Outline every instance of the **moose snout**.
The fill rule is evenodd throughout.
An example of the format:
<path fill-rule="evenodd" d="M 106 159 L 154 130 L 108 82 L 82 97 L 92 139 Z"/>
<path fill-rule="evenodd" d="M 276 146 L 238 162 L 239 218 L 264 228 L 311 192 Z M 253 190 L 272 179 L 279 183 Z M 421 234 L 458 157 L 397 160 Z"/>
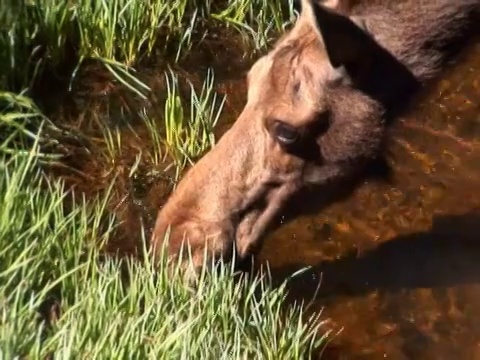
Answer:
<path fill-rule="evenodd" d="M 224 134 L 218 143 L 187 172 L 158 215 L 152 239 L 153 247 L 160 249 L 163 242 L 167 243 L 169 257 L 178 259 L 180 252 L 184 263 L 193 260 L 193 268 L 200 268 L 216 259 L 244 259 L 259 249 L 268 226 L 285 202 L 299 186 L 301 161 L 293 160 L 290 155 L 284 154 L 261 124 L 251 123 L 255 116 L 248 106 L 229 131 Z M 169 237 L 165 238 L 167 227 L 171 228 Z"/>

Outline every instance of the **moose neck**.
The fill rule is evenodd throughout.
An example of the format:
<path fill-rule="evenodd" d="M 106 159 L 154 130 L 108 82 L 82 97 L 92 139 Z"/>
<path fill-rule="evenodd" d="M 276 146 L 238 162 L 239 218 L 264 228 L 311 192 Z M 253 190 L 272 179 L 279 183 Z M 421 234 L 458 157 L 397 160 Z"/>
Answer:
<path fill-rule="evenodd" d="M 466 42 L 461 39 L 468 39 L 468 32 L 478 32 L 480 17 L 480 2 L 476 0 L 425 0 L 417 2 L 402 0 L 388 4 L 368 5 L 360 5 L 352 9 L 352 15 L 356 16 L 363 20 L 368 31 L 379 46 L 378 53 L 374 55 L 372 65 L 372 72 L 367 81 L 361 85 L 362 89 L 374 98 L 378 99 L 385 107 L 388 113 L 397 110 L 397 105 L 404 106 L 406 101 L 427 81 L 434 77 L 442 69 L 449 59 L 459 51 Z"/>

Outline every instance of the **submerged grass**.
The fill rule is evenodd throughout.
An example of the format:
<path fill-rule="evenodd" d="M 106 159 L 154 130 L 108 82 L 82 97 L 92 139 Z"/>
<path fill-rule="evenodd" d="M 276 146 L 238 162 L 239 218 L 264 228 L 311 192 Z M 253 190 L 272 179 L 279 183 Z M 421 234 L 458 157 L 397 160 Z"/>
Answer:
<path fill-rule="evenodd" d="M 234 279 L 233 266 L 220 266 L 216 271 L 203 273 L 194 288 L 179 275 L 168 277 L 166 269 L 167 259 L 160 259 L 160 268 L 154 268 L 148 257 L 134 258 L 106 256 L 100 250 L 124 228 L 120 218 L 110 208 L 120 173 L 129 178 L 136 176 L 146 161 L 150 167 L 165 167 L 170 160 L 178 178 L 186 166 L 190 165 L 215 144 L 214 131 L 226 98 L 216 96 L 213 70 L 208 70 L 202 87 L 197 89 L 189 82 L 187 98 L 181 94 L 178 77 L 171 69 L 165 72 L 167 91 L 163 114 L 153 113 L 148 105 L 138 111 L 147 139 L 134 135 L 145 143 L 135 154 L 126 146 L 125 131 L 119 126 L 114 128 L 99 114 L 95 117 L 101 145 L 85 152 L 114 176 L 102 191 L 87 195 L 67 187 L 65 180 L 51 175 L 44 166 L 71 156 L 69 142 L 83 136 L 78 129 L 65 129 L 41 113 L 41 99 L 30 99 L 32 86 L 46 69 L 55 72 L 71 65 L 69 76 L 76 77 L 86 60 L 96 60 L 105 66 L 115 78 L 145 100 L 151 89 L 136 77 L 134 69 L 142 59 L 157 52 L 164 53 L 174 44 L 173 61 L 177 61 L 204 37 L 203 31 L 213 22 L 236 28 L 256 49 L 266 46 L 275 32 L 282 30 L 292 15 L 291 0 L 286 8 L 281 1 L 252 0 L 206 1 L 184 0 L 75 0 L 19 0 L 0 5 L 0 172 L 0 359 L 21 358 L 126 358 L 303 359 L 323 343 L 324 336 L 319 333 L 322 323 L 315 317 L 305 319 L 303 305 L 285 306 L 286 286 L 272 287 L 268 274 Z M 145 231 L 137 234 L 145 250 Z M 129 162 L 119 162 L 128 152 Z M 82 173 L 77 168 L 74 177 Z M 120 166 L 122 171 L 111 171 Z"/>

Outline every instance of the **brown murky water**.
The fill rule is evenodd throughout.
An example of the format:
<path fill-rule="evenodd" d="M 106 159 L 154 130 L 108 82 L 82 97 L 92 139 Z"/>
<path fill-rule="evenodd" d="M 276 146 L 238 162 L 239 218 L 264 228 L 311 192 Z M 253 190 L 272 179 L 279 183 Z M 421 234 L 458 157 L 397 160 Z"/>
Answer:
<path fill-rule="evenodd" d="M 335 330 L 344 329 L 332 340 L 323 357 L 327 359 L 480 359 L 480 44 L 477 44 L 457 66 L 447 72 L 412 112 L 399 120 L 392 131 L 390 143 L 390 163 L 394 171 L 392 183 L 366 182 L 346 199 L 310 214 L 299 216 L 281 226 L 270 234 L 258 259 L 260 263 L 268 262 L 276 279 L 281 280 L 309 264 L 313 268 L 290 282 L 291 298 L 310 300 L 316 295 L 312 310 L 324 310 L 322 319 L 331 319 L 327 326 Z M 145 107 L 160 119 L 163 105 L 161 97 L 164 92 L 163 70 L 144 70 L 143 75 L 153 90 L 154 97 L 147 102 L 134 100 L 110 87 L 108 81 L 99 80 L 74 95 L 74 106 L 70 102 L 55 116 L 71 128 L 82 130 L 90 139 L 89 152 L 80 149 L 70 157 L 69 168 L 56 170 L 70 185 L 90 194 L 103 191 L 113 178 L 117 178 L 111 208 L 122 218 L 128 220 L 121 229 L 120 237 L 111 247 L 130 251 L 138 241 L 133 234 L 138 231 L 139 217 L 151 224 L 158 209 L 165 200 L 172 186 L 172 180 L 144 157 L 135 176 L 128 176 L 129 170 L 136 162 L 136 156 L 150 146 L 147 132 L 139 125 L 138 109 Z M 228 95 L 224 113 L 231 121 L 240 113 L 245 101 L 244 71 L 248 68 L 249 60 L 215 65 L 218 84 L 217 90 Z M 92 124 L 100 121 L 119 128 L 123 137 L 121 155 L 113 162 L 101 158 L 101 133 Z M 195 82 L 205 75 L 205 69 L 192 65 L 180 72 Z M 228 58 L 238 58 L 238 49 L 223 48 L 212 52 L 211 67 L 215 53 L 233 53 Z M 219 129 L 220 134 L 229 126 L 228 122 Z"/>
<path fill-rule="evenodd" d="M 447 73 L 410 114 L 401 118 L 393 130 L 390 142 L 391 162 L 394 171 L 392 183 L 367 182 L 358 188 L 352 196 L 315 214 L 301 216 L 283 225 L 268 237 L 260 257 L 272 267 L 274 276 L 282 278 L 307 265 L 313 268 L 291 282 L 292 299 L 311 300 L 317 291 L 313 306 L 316 311 L 324 308 L 324 318 L 331 318 L 330 328 L 344 330 L 331 341 L 330 351 L 325 352 L 325 358 L 348 359 L 480 359 L 480 44 L 477 44 L 460 63 Z"/>

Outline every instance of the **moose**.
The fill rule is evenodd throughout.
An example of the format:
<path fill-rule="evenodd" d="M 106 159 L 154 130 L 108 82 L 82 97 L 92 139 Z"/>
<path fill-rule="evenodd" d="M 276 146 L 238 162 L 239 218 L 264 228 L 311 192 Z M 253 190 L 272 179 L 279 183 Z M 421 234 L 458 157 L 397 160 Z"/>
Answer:
<path fill-rule="evenodd" d="M 305 187 L 314 186 L 320 191 L 329 184 L 354 176 L 382 152 L 386 132 L 390 123 L 420 89 L 440 72 L 465 42 L 480 31 L 480 0 L 398 0 L 394 1 L 302 0 L 298 3 L 298 16 L 293 27 L 281 37 L 269 52 L 254 63 L 247 75 L 248 92 L 246 105 L 233 126 L 219 139 L 218 143 L 187 172 L 158 214 L 150 244 L 155 254 L 159 254 L 165 241 L 168 255 L 177 259 L 182 249 L 188 250 L 191 257 L 184 256 L 182 261 L 192 260 L 194 275 L 207 259 L 230 258 L 234 253 L 240 260 L 259 250 L 270 223 L 292 196 Z"/>

